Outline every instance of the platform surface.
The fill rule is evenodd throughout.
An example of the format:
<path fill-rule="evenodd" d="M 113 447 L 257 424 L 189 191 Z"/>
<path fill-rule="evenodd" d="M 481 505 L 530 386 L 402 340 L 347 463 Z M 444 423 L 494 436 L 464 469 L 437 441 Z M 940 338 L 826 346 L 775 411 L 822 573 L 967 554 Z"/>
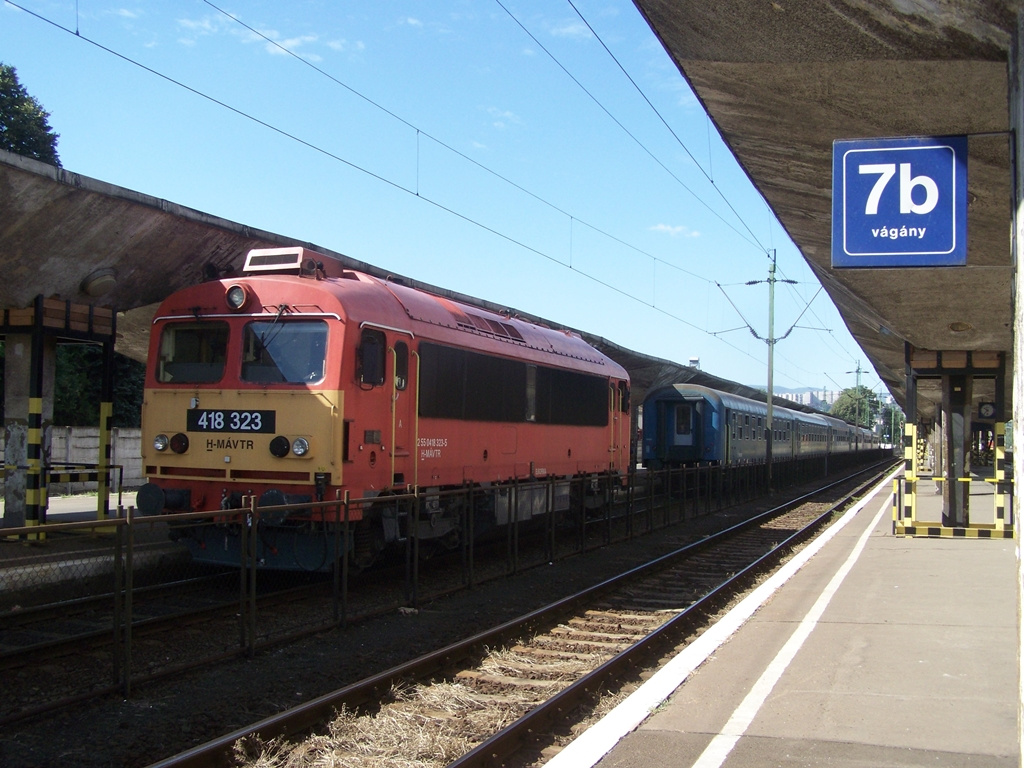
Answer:
<path fill-rule="evenodd" d="M 727 628 L 717 644 L 709 640 L 703 659 L 683 663 L 679 655 L 645 686 L 665 689 L 665 697 L 634 695 L 640 714 L 628 714 L 629 700 L 547 765 L 604 768 L 796 766 L 1018 766 L 1018 635 L 1015 540 L 898 538 L 892 535 L 891 495 L 884 484 L 847 523 L 791 576 L 733 631 Z M 656 681 L 674 665 L 680 680 Z M 617 738 L 610 750 L 595 744 Z"/>

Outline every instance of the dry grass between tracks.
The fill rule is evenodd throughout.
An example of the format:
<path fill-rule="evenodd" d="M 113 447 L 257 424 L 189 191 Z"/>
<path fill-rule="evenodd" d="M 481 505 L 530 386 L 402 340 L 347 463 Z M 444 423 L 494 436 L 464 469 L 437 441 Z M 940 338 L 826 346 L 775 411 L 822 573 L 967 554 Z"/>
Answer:
<path fill-rule="evenodd" d="M 518 718 L 552 693 L 552 689 L 538 691 L 533 699 L 518 688 L 512 696 L 491 690 L 485 694 L 463 682 L 436 682 L 423 685 L 411 685 L 393 689 L 387 702 L 374 714 L 367 716 L 345 710 L 339 712 L 325 734 L 311 736 L 297 743 L 281 739 L 265 741 L 256 735 L 239 741 L 235 748 L 235 759 L 247 768 L 442 768 Z M 534 676 L 528 671 L 537 667 L 535 660 L 508 650 L 489 652 L 476 670 L 483 675 L 514 677 L 526 679 Z M 568 660 L 543 665 L 543 679 L 557 682 L 556 688 L 568 685 L 590 667 L 582 661 Z"/>

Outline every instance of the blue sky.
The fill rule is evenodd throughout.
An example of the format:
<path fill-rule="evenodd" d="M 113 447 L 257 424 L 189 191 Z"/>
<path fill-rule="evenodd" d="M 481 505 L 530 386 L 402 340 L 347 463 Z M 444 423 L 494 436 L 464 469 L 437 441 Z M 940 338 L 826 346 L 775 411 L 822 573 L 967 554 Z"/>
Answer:
<path fill-rule="evenodd" d="M 684 363 L 697 356 L 704 370 L 741 383 L 766 384 L 767 345 L 753 335 L 768 336 L 768 250 L 776 252 L 780 277 L 798 282 L 776 286 L 776 336 L 799 324 L 775 349 L 775 385 L 836 389 L 855 385 L 854 368 L 868 363 L 797 250 L 732 157 L 652 31 L 629 0 L 491 0 L 254 2 L 49 0 L 0 1 L 0 61 L 15 66 L 22 84 L 50 114 L 64 168 L 241 223 L 313 243 L 395 272 L 579 328 L 635 350 Z M 884 393 L 870 370 L 862 383 Z"/>

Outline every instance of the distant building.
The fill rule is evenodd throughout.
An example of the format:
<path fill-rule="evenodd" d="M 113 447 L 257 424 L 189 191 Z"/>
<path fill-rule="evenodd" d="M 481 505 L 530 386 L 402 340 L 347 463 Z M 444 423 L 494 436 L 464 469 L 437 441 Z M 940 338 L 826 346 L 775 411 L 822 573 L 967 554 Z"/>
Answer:
<path fill-rule="evenodd" d="M 814 408 L 823 411 L 829 411 L 842 391 L 830 390 L 806 390 L 801 392 L 786 392 L 776 393 L 776 396 L 789 400 L 796 403 Z"/>

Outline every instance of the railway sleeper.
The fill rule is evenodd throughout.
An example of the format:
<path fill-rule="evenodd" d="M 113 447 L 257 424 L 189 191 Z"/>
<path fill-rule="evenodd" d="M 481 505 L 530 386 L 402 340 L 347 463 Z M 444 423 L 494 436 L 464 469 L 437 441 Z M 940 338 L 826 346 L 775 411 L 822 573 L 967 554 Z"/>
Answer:
<path fill-rule="evenodd" d="M 576 637 L 580 637 L 584 639 L 596 639 L 608 641 L 615 641 L 630 642 L 643 634 L 639 632 L 635 633 L 622 633 L 602 632 L 587 628 L 586 626 L 577 625 L 573 627 L 558 627 L 552 630 L 551 634 L 563 636 Z"/>
<path fill-rule="evenodd" d="M 602 626 L 611 626 L 621 629 L 643 629 L 647 627 L 657 626 L 663 623 L 663 618 L 646 614 L 622 614 L 612 615 L 587 612 L 585 618 L 579 617 L 570 620 L 569 624 L 580 623 L 596 624 Z"/>
<path fill-rule="evenodd" d="M 574 621 L 570 622 L 570 626 L 582 632 L 593 631 L 611 634 L 636 635 L 648 633 L 663 624 L 663 620 L 648 622 L 641 624 L 634 623 L 628 624 L 594 621 Z"/>
<path fill-rule="evenodd" d="M 543 638 L 538 638 L 534 641 L 540 643 L 550 646 L 555 646 L 569 650 L 575 650 L 583 648 L 590 648 L 599 649 L 616 653 L 630 646 L 630 643 L 614 642 L 608 642 L 562 637 L 545 637 Z"/>
<path fill-rule="evenodd" d="M 507 686 L 515 689 L 530 688 L 544 688 L 548 689 L 565 687 L 571 681 L 559 680 L 551 680 L 531 678 L 518 678 L 505 675 L 498 675 L 491 673 L 486 673 L 475 670 L 463 670 L 456 674 L 456 679 L 500 686 Z"/>
<path fill-rule="evenodd" d="M 599 652 L 575 652 L 517 645 L 510 649 L 516 652 L 527 654 L 543 658 L 564 659 L 568 658 L 589 661 L 606 658 L 607 654 Z"/>

